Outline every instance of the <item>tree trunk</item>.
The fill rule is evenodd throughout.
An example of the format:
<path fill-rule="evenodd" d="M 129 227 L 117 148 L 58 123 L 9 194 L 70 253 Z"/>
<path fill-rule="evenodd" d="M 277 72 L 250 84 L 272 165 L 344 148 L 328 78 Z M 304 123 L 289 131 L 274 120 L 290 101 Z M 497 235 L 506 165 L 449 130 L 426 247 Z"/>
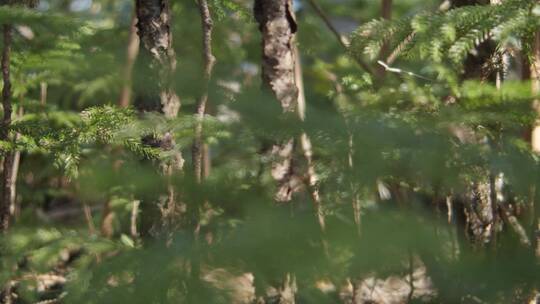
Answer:
<path fill-rule="evenodd" d="M 534 47 L 534 52 L 531 64 L 531 76 L 532 92 L 540 95 L 540 31 L 538 31 L 535 36 Z M 531 141 L 533 151 L 540 154 L 540 100 L 537 99 L 533 102 L 533 106 L 539 118 L 537 120 L 533 128 Z"/>
<path fill-rule="evenodd" d="M 534 48 L 534 52 L 531 64 L 531 74 L 532 92 L 536 94 L 540 94 L 540 30 L 535 33 Z M 538 117 L 533 128 L 531 142 L 532 140 L 532 148 L 535 153 L 540 153 L 540 98 L 534 101 L 533 105 Z M 540 208 L 537 206 L 535 206 L 535 211 L 537 219 L 536 222 L 536 256 L 540 259 L 540 219 L 539 212 Z"/>
<path fill-rule="evenodd" d="M 2 127 L 0 130 L 0 140 L 7 142 L 10 140 L 10 134 L 9 130 L 11 126 L 12 106 L 12 97 L 10 77 L 10 58 L 12 38 L 12 26 L 9 24 L 3 24 L 3 48 L 1 65 L 3 80 L 2 103 L 4 113 L 2 121 Z M 10 219 L 10 202 L 12 182 L 14 155 L 11 151 L 4 151 L 3 169 L 2 176 L 2 188 L 0 206 L 0 231 L 5 233 L 9 227 Z"/>
<path fill-rule="evenodd" d="M 296 73 L 294 39 L 297 28 L 292 5 L 292 0 L 255 0 L 254 7 L 254 15 L 259 25 L 259 29 L 262 35 L 262 74 L 263 84 L 274 96 L 280 104 L 284 113 L 294 113 L 298 105 L 299 92 L 296 82 Z M 277 202 L 286 202 L 292 200 L 292 194 L 297 191 L 301 183 L 294 171 L 293 157 L 295 142 L 292 138 L 280 144 L 274 145 L 271 152 L 274 158 L 271 173 L 278 186 L 275 196 Z M 266 295 L 269 303 L 291 304 L 295 303 L 296 284 L 294 278 L 291 274 L 286 274 L 281 286 Z"/>
<path fill-rule="evenodd" d="M 255 0 L 254 13 L 262 35 L 262 47 L 263 51 L 262 62 L 262 75 L 264 83 L 273 93 L 280 103 L 284 112 L 294 112 L 297 105 L 298 93 L 298 89 L 295 82 L 295 60 L 293 42 L 297 27 L 292 6 L 292 0 Z"/>
<path fill-rule="evenodd" d="M 266 0 L 255 0 L 254 13 L 262 35 L 262 76 L 264 85 L 272 92 L 281 105 L 283 112 L 288 113 L 296 111 L 301 121 L 305 120 L 305 98 L 303 90 L 302 72 L 299 62 L 299 53 L 295 41 L 295 35 L 297 28 L 291 0 L 270 1 Z M 276 201 L 281 202 L 291 201 L 293 193 L 301 189 L 302 179 L 295 171 L 294 154 L 296 140 L 292 138 L 280 144 L 273 145 L 272 154 L 275 160 L 272 165 L 271 173 L 278 186 L 275 196 Z M 321 209 L 321 201 L 318 189 L 318 179 L 313 163 L 311 142 L 307 134 L 303 133 L 300 138 L 300 143 L 307 166 L 307 186 L 312 198 L 318 217 L 320 227 L 324 230 L 324 219 Z"/>
<path fill-rule="evenodd" d="M 128 40 L 126 63 L 124 70 L 122 74 L 123 78 L 123 85 L 119 101 L 119 106 L 124 108 L 129 106 L 131 100 L 132 86 L 132 75 L 133 67 L 139 51 L 139 45 L 140 43 L 139 38 L 137 35 L 137 20 L 136 13 L 134 13 L 131 20 L 130 29 Z"/>
<path fill-rule="evenodd" d="M 143 47 L 142 52 L 149 61 L 150 73 L 146 79 L 150 80 L 148 84 L 147 92 L 144 96 L 140 96 L 138 106 L 141 111 L 158 111 L 164 114 L 168 118 L 172 118 L 176 117 L 180 107 L 180 101 L 173 89 L 173 77 L 176 67 L 176 61 L 174 49 L 172 47 L 172 36 L 170 22 L 171 17 L 169 0 L 136 0 L 136 15 L 138 20 L 137 24 L 138 34 Z"/>
<path fill-rule="evenodd" d="M 495 241 L 497 232 L 500 228 L 499 216 L 497 202 L 494 198 L 495 197 L 494 184 L 494 173 L 477 166 L 473 171 L 477 175 L 477 179 L 470 183 L 467 192 L 463 213 L 466 223 L 466 228 L 467 237 L 471 237 L 474 243 L 481 246 L 486 245 Z M 497 72 L 489 71 L 486 72 L 485 65 L 496 50 L 492 41 L 488 40 L 477 46 L 475 54 L 469 54 L 466 59 L 464 65 L 464 70 L 462 74 L 462 79 L 480 79 L 489 81 L 495 83 L 497 79 Z M 490 5 L 490 2 L 484 2 L 477 0 L 451 0 L 451 8 L 473 5 Z M 464 141 L 478 144 L 481 142 L 487 142 L 487 138 L 481 138 L 472 130 L 466 130 L 472 135 Z"/>
<path fill-rule="evenodd" d="M 315 163 L 313 159 L 313 152 L 311 140 L 307 133 L 303 132 L 300 137 L 300 142 L 305 162 L 307 167 L 306 178 L 306 183 L 312 199 L 321 231 L 325 231 L 325 220 L 322 208 L 322 202 L 320 197 L 318 184 L 319 180 L 315 167 Z M 296 44 L 294 44 L 295 66 L 295 81 L 298 88 L 298 102 L 297 110 L 300 121 L 305 121 L 306 102 L 301 61 L 300 53 Z"/>
<path fill-rule="evenodd" d="M 212 39 L 213 21 L 210 14 L 207 1 L 205 0 L 198 0 L 199 7 L 201 18 L 201 22 L 203 33 L 203 56 L 205 65 L 204 68 L 204 81 L 203 92 L 202 92 L 198 102 L 196 111 L 197 123 L 195 129 L 195 135 L 192 154 L 193 161 L 194 173 L 197 182 L 200 182 L 205 176 L 203 168 L 208 168 L 209 164 L 204 165 L 205 158 L 204 156 L 208 150 L 204 145 L 202 137 L 203 133 L 203 121 L 207 106 L 209 85 L 211 79 L 213 67 L 215 63 L 215 58 L 212 52 Z M 205 159 L 209 162 L 209 158 Z"/>
<path fill-rule="evenodd" d="M 254 13 L 262 35 L 262 77 L 264 86 L 273 94 L 280 104 L 284 113 L 292 113 L 297 109 L 299 92 L 295 78 L 295 62 L 294 39 L 297 27 L 292 8 L 292 0 L 255 0 Z M 292 198 L 292 194 L 298 190 L 301 184 L 294 171 L 293 162 L 293 155 L 295 144 L 294 139 L 290 139 L 278 144 L 274 145 L 271 152 L 274 159 L 271 172 L 272 176 L 277 183 L 278 188 L 275 195 L 276 202 L 289 202 Z"/>
<path fill-rule="evenodd" d="M 145 72 L 138 75 L 144 77 L 144 83 L 140 84 L 141 90 L 137 94 L 135 105 L 141 112 L 160 112 L 167 118 L 171 119 L 177 116 L 180 106 L 180 99 L 175 93 L 173 84 L 176 67 L 176 57 L 172 44 L 170 0 L 136 0 L 136 11 L 138 35 L 140 39 L 140 48 L 141 60 L 144 64 Z M 176 227 L 179 222 L 180 210 L 177 200 L 176 190 L 173 186 L 170 176 L 176 171 L 180 171 L 183 166 L 183 158 L 177 149 L 173 134 L 167 131 L 162 134 L 145 136 L 142 140 L 144 144 L 159 148 L 164 151 L 168 151 L 169 157 L 161 161 L 161 168 L 163 173 L 167 178 L 167 195 L 161 195 L 159 205 L 162 221 L 160 226 L 167 229 Z M 161 229 L 154 223 L 151 229 L 158 233 Z"/>
<path fill-rule="evenodd" d="M 21 156 L 21 151 L 17 150 L 17 151 L 12 152 L 13 156 L 11 175 L 10 182 L 11 182 L 10 189 L 10 196 L 9 200 L 10 216 L 17 220 L 19 213 L 19 207 L 17 204 L 17 194 L 16 187 Z M 19 118 L 23 116 L 24 112 L 23 108 L 21 103 L 18 110 L 17 117 Z M 19 141 L 21 137 L 21 133 L 16 133 L 14 137 L 15 142 Z"/>

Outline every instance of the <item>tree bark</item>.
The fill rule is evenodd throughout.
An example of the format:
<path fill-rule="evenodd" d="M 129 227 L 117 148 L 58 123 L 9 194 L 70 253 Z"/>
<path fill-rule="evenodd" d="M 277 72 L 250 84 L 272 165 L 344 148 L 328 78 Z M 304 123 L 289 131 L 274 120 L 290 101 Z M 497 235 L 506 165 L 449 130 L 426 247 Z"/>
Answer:
<path fill-rule="evenodd" d="M 142 112 L 158 112 L 163 114 L 166 118 L 171 119 L 176 117 L 180 108 L 180 99 L 175 93 L 173 84 L 176 67 L 176 57 L 172 44 L 170 0 L 136 0 L 137 33 L 140 39 L 140 61 L 144 62 L 147 69 L 144 74 L 144 90 L 137 92 L 135 106 Z M 176 190 L 173 186 L 171 177 L 173 173 L 182 170 L 184 161 L 179 151 L 171 152 L 177 149 L 173 134 L 167 131 L 162 134 L 142 137 L 143 144 L 159 148 L 164 151 L 168 151 L 170 155 L 167 159 L 161 161 L 161 170 L 167 178 L 167 195 L 162 195 L 159 200 L 159 206 L 161 214 L 161 228 L 154 224 L 151 229 L 157 233 L 163 228 L 174 228 L 179 221 L 179 217 L 181 212 L 178 204 Z"/>
<path fill-rule="evenodd" d="M 174 74 L 176 69 L 176 61 L 175 54 L 172 44 L 172 36 L 170 22 L 171 17 L 169 0 L 136 0 L 136 9 L 138 34 L 143 47 L 142 52 L 150 61 L 150 73 L 152 74 L 146 78 L 150 80 L 148 84 L 148 92 L 143 96 L 141 96 L 138 104 L 139 109 L 143 111 L 158 111 L 164 114 L 168 118 L 172 118 L 176 117 L 180 107 L 180 100 L 174 91 L 172 83 Z"/>
<path fill-rule="evenodd" d="M 537 31 L 535 36 L 534 47 L 534 52 L 531 64 L 531 80 L 532 90 L 533 94 L 540 94 L 540 31 Z M 540 100 L 538 99 L 533 102 L 533 106 L 538 116 L 538 118 L 533 128 L 531 141 L 533 151 L 540 154 Z"/>
<path fill-rule="evenodd" d="M 540 29 L 535 34 L 534 42 L 533 55 L 531 65 L 531 76 L 532 90 L 533 94 L 540 94 Z M 535 153 L 540 153 L 540 99 L 536 99 L 533 103 L 533 107 L 537 114 L 537 119 L 533 128 L 531 139 L 532 143 L 532 148 Z M 540 216 L 538 215 L 540 208 L 537 206 L 535 206 L 536 226 L 536 248 L 535 252 L 537 257 L 540 258 Z"/>
<path fill-rule="evenodd" d="M 134 64 L 137 57 L 138 56 L 140 40 L 137 34 L 137 20 L 136 13 L 134 13 L 131 20 L 130 29 L 128 40 L 128 45 L 126 55 L 126 64 L 122 75 L 124 81 L 120 96 L 119 102 L 119 106 L 124 108 L 129 106 L 131 100 L 132 86 L 132 73 Z"/>
<path fill-rule="evenodd" d="M 255 0 L 254 15 L 259 25 L 259 29 L 262 35 L 262 74 L 263 84 L 274 96 L 280 104 L 284 113 L 294 113 L 298 105 L 299 91 L 296 82 L 294 39 L 297 27 L 292 8 L 292 0 Z M 273 146 L 271 153 L 274 159 L 272 164 L 271 175 L 277 183 L 275 198 L 277 202 L 289 202 L 292 198 L 292 194 L 299 189 L 301 182 L 295 175 L 293 163 L 293 155 L 295 142 L 292 138 Z"/>
<path fill-rule="evenodd" d="M 496 199 L 495 182 L 495 174 L 489 170 L 481 167 L 475 167 L 474 172 L 477 177 L 468 187 L 465 204 L 463 208 L 463 215 L 465 216 L 467 237 L 471 237 L 474 243 L 480 246 L 491 244 L 495 244 L 497 233 L 501 228 L 498 203 Z M 484 67 L 496 50 L 492 41 L 489 40 L 482 43 L 476 47 L 476 53 L 467 55 L 464 65 L 464 70 L 462 74 L 462 79 L 480 79 L 489 81 L 496 84 L 497 76 L 497 72 L 487 71 Z M 451 0 L 451 7 L 454 8 L 472 5 L 497 5 L 491 1 L 485 2 L 475 0 Z M 471 142 L 477 144 L 482 144 L 479 142 L 488 142 L 487 138 L 481 138 L 472 130 L 466 130 L 470 134 L 469 138 L 464 139 L 464 142 Z M 487 147 L 491 149 L 495 147 Z"/>
<path fill-rule="evenodd" d="M 297 27 L 292 6 L 292 0 L 255 0 L 254 11 L 255 17 L 259 25 L 259 29 L 262 34 L 262 47 L 263 51 L 262 60 L 262 75 L 264 84 L 271 90 L 280 103 L 284 112 L 294 112 L 297 105 L 298 93 L 298 89 L 295 82 L 295 60 L 293 42 Z"/>
<path fill-rule="evenodd" d="M 10 140 L 10 134 L 9 130 L 11 126 L 12 106 L 12 97 L 10 77 L 10 59 L 12 39 L 12 26 L 9 24 L 3 24 L 3 48 L 1 65 L 3 80 L 2 103 L 4 113 L 2 121 L 2 127 L 0 131 L 0 140 L 7 142 Z M 10 222 L 10 199 L 12 191 L 11 189 L 12 185 L 14 154 L 9 151 L 4 151 L 3 169 L 2 176 L 2 195 L 0 205 L 0 231 L 4 233 L 8 230 Z"/>
<path fill-rule="evenodd" d="M 216 60 L 212 52 L 212 35 L 213 23 L 208 6 L 207 0 L 199 0 L 198 2 L 201 18 L 201 22 L 203 33 L 203 54 L 205 66 L 204 67 L 204 82 L 203 91 L 198 102 L 196 112 L 197 123 L 195 129 L 195 135 L 192 154 L 193 158 L 194 174 L 197 182 L 201 182 L 203 176 L 203 167 L 208 168 L 208 164 L 203 163 L 204 159 L 205 149 L 202 137 L 203 133 L 203 121 L 206 110 L 206 107 L 208 99 L 208 91 L 214 65 Z"/>
<path fill-rule="evenodd" d="M 325 220 L 322 208 L 322 203 L 319 191 L 319 184 L 318 186 L 319 179 L 315 167 L 315 163 L 313 159 L 313 151 L 310 137 L 304 132 L 300 136 L 300 142 L 304 158 L 307 166 L 306 179 L 307 179 L 306 183 L 312 199 L 321 231 L 325 231 Z M 296 44 L 293 45 L 296 64 L 295 65 L 295 81 L 298 88 L 298 102 L 297 110 L 300 121 L 305 121 L 306 102 L 301 61 L 300 53 Z"/>
<path fill-rule="evenodd" d="M 254 7 L 254 15 L 259 25 L 259 29 L 262 35 L 262 73 L 263 85 L 270 91 L 280 104 L 284 113 L 294 113 L 298 108 L 299 91 L 296 81 L 296 60 L 294 44 L 294 39 L 297 28 L 292 5 L 292 0 L 255 0 Z M 271 175 L 278 184 L 278 188 L 275 194 L 275 200 L 279 202 L 289 202 L 292 198 L 292 194 L 299 189 L 301 182 L 294 172 L 293 156 L 295 144 L 295 140 L 291 138 L 282 143 L 274 145 L 271 152 L 274 159 L 272 166 Z M 266 295 L 268 301 L 272 303 L 289 304 L 295 304 L 296 285 L 293 275 L 286 273 L 281 285 Z"/>
<path fill-rule="evenodd" d="M 17 204 L 17 194 L 16 187 L 18 175 L 19 167 L 21 159 L 21 151 L 17 150 L 13 152 L 11 152 L 13 155 L 12 169 L 11 172 L 11 177 L 10 179 L 11 185 L 9 186 L 10 190 L 9 206 L 10 210 L 10 216 L 16 220 L 18 217 L 20 207 Z M 24 113 L 24 110 L 21 103 L 19 107 L 17 115 L 18 118 L 22 117 Z M 16 133 L 14 137 L 15 142 L 19 141 L 21 137 L 21 133 Z"/>

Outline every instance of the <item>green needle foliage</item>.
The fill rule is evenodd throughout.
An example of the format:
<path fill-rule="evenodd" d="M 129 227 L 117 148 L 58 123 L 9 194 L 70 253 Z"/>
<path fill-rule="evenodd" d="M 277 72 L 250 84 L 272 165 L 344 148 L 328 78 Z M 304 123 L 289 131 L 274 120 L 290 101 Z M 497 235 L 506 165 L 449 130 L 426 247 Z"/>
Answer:
<path fill-rule="evenodd" d="M 522 73 L 534 60 L 534 35 L 540 28 L 540 6 L 535 0 L 503 0 L 499 5 L 466 5 L 437 11 L 435 1 L 409 1 L 396 4 L 393 19 L 365 20 L 379 15 L 379 5 L 372 1 L 319 1 L 323 10 L 343 33 L 353 23 L 349 47 L 345 51 L 307 1 L 294 1 L 297 29 L 296 41 L 307 103 L 305 120 L 284 113 L 261 79 L 261 37 L 248 0 L 209 0 L 214 29 L 212 45 L 217 62 L 210 80 L 205 80 L 199 1 L 171 1 L 171 29 L 177 65 L 169 80 L 182 102 L 179 117 L 167 119 L 160 112 L 140 112 L 136 106 L 158 80 L 148 78 L 149 57 L 138 56 L 130 73 L 128 48 L 134 1 L 44 1 L 32 4 L 0 0 L 0 23 L 14 25 L 10 66 L 14 112 L 8 140 L 0 141 L 0 159 L 19 154 L 14 222 L 0 240 L 0 303 L 211 303 L 286 303 L 268 291 L 281 289 L 287 276 L 295 279 L 297 303 L 529 303 L 540 291 L 540 264 L 535 252 L 538 241 L 540 166 L 538 155 L 532 151 L 529 135 L 538 118 L 532 106 L 540 96 L 530 88 L 534 80 Z M 291 202 L 277 203 L 274 199 L 278 186 L 270 170 L 279 159 L 272 147 L 295 138 L 292 175 L 298 178 L 298 189 Z M 192 173 L 192 147 L 200 122 L 210 170 L 201 183 Z M 354 60 L 367 61 L 376 72 L 378 59 L 388 66 L 384 72 L 371 74 L 359 69 Z M 200 97 L 208 91 L 207 115 L 201 120 L 194 114 Z M 133 94 L 128 107 L 115 106 L 126 83 Z M 312 160 L 307 161 L 299 139 L 305 136 L 311 140 Z M 181 154 L 183 169 L 165 170 Z M 164 148 L 158 139 L 168 136 L 174 145 Z M 310 184 L 310 170 L 317 173 L 317 182 Z M 324 230 L 318 222 L 318 212 L 325 220 Z M 320 195 L 319 209 L 312 189 Z"/>

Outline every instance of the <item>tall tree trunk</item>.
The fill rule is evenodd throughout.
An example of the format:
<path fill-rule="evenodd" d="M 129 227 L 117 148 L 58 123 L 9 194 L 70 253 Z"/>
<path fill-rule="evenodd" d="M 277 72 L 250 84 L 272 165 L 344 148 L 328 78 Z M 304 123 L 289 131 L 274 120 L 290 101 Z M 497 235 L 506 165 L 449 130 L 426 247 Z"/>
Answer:
<path fill-rule="evenodd" d="M 140 39 L 140 47 L 141 61 L 147 63 L 144 75 L 144 88 L 137 95 L 135 105 L 141 112 L 160 112 L 167 118 L 171 119 L 177 116 L 180 106 L 180 99 L 175 93 L 173 84 L 176 67 L 176 58 L 172 43 L 170 0 L 136 0 L 136 11 L 138 35 Z M 170 157 L 161 162 L 162 171 L 167 178 L 167 196 L 160 197 L 160 206 L 162 217 L 161 226 L 171 228 L 179 222 L 180 209 L 177 200 L 177 195 L 170 178 L 173 172 L 181 170 L 183 166 L 183 159 L 179 151 L 171 152 L 177 150 L 173 134 L 167 130 L 164 134 L 143 137 L 143 143 L 151 146 L 158 147 L 164 151 L 169 151 Z M 154 229 L 159 228 L 154 225 Z"/>
<path fill-rule="evenodd" d="M 467 190 L 465 205 L 463 207 L 463 214 L 465 218 L 467 236 L 472 238 L 475 243 L 481 246 L 494 242 L 500 223 L 498 213 L 497 201 L 494 199 L 495 195 L 494 186 L 494 174 L 488 170 L 480 167 L 473 168 L 477 180 L 471 182 Z M 480 79 L 495 82 L 498 74 L 491 71 L 486 72 L 485 64 L 496 50 L 492 41 L 488 40 L 477 46 L 475 54 L 471 54 L 466 58 L 462 75 L 462 79 Z M 478 0 L 451 0 L 451 8 L 473 5 L 490 5 L 490 3 L 483 3 Z M 487 138 L 481 138 L 472 130 L 466 130 L 473 135 L 465 141 L 477 143 L 487 142 Z"/>
<path fill-rule="evenodd" d="M 10 58 L 12 39 L 12 26 L 9 24 L 3 24 L 3 48 L 1 65 L 3 80 L 2 103 L 4 113 L 0 133 L 0 140 L 7 142 L 10 140 L 10 134 L 9 130 L 11 126 L 12 106 L 12 97 L 10 77 Z M 3 169 L 2 176 L 2 188 L 0 206 L 0 231 L 5 233 L 9 227 L 10 219 L 10 202 L 12 182 L 14 155 L 11 151 L 4 151 Z"/>
<path fill-rule="evenodd" d="M 295 36 L 297 28 L 291 0 L 272 1 L 268 0 L 255 0 L 254 13 L 262 35 L 262 76 L 264 85 L 269 89 L 280 103 L 284 113 L 297 112 L 301 121 L 305 120 L 305 98 L 303 90 L 303 85 L 301 67 L 299 63 L 299 53 L 295 41 Z M 272 154 L 275 160 L 272 165 L 272 177 L 276 180 L 278 187 L 274 198 L 279 202 L 287 202 L 291 200 L 294 192 L 298 191 L 302 183 L 301 179 L 296 172 L 294 154 L 296 140 L 292 138 L 283 143 L 274 145 L 272 149 Z M 307 166 L 307 186 L 316 210 L 320 227 L 324 230 L 325 223 L 321 208 L 321 201 L 318 189 L 318 178 L 314 169 L 311 142 L 307 134 L 303 133 L 299 140 Z"/>
<path fill-rule="evenodd" d="M 279 101 L 284 112 L 294 112 L 297 106 L 298 94 L 298 90 L 295 80 L 295 60 L 293 44 L 294 39 L 297 28 L 292 5 L 292 0 L 255 0 L 254 11 L 255 16 L 262 34 L 262 47 L 263 51 L 262 60 L 262 75 L 264 83 L 274 94 L 278 101 Z"/>
<path fill-rule="evenodd" d="M 388 20 L 391 19 L 392 15 L 392 0 L 382 0 L 381 7 L 381 17 Z"/>
<path fill-rule="evenodd" d="M 534 46 L 534 51 L 531 64 L 531 74 L 532 92 L 536 94 L 540 94 L 540 29 L 535 33 Z M 535 153 L 540 153 L 540 98 L 534 101 L 533 105 L 538 117 L 533 128 L 531 139 L 532 143 L 532 148 Z M 540 209 L 538 206 L 535 206 L 536 220 L 536 256 L 540 259 L 540 217 L 539 213 Z"/>
<path fill-rule="evenodd" d="M 210 82 L 214 65 L 216 60 L 212 52 L 212 38 L 213 22 L 208 5 L 207 0 L 197 0 L 201 20 L 202 36 L 202 53 L 204 62 L 203 77 L 204 81 L 203 88 L 196 107 L 196 121 L 192 151 L 192 156 L 194 175 L 196 182 L 200 184 L 207 175 L 206 171 L 209 167 L 209 159 L 207 154 L 208 150 L 203 141 L 203 122 L 207 106 Z M 201 273 L 201 261 L 198 254 L 194 254 L 190 262 L 191 276 L 188 286 L 188 302 L 196 302 L 197 287 L 200 283 Z M 200 248 L 198 238 L 201 228 L 199 211 L 204 202 L 198 200 L 194 206 L 190 208 L 189 213 L 195 227 L 195 241 L 192 248 L 197 252 Z"/>
<path fill-rule="evenodd" d="M 176 117 L 180 107 L 180 101 L 173 88 L 173 78 L 176 68 L 176 59 L 174 50 L 172 46 L 172 37 L 170 21 L 171 17 L 170 6 L 169 0 L 136 0 L 136 9 L 138 34 L 143 47 L 141 52 L 150 60 L 150 74 L 147 78 L 150 82 L 148 83 L 147 92 L 144 96 L 140 96 L 141 99 L 138 105 L 142 111 L 158 111 L 163 113 L 166 117 L 171 118 Z"/>
<path fill-rule="evenodd" d="M 18 175 L 19 167 L 21 159 L 21 151 L 17 150 L 13 152 L 13 158 L 11 174 L 10 183 L 11 181 L 10 190 L 10 199 L 9 197 L 10 215 L 15 219 L 19 218 L 18 217 L 20 207 L 17 204 L 17 194 L 16 187 Z M 18 109 L 17 114 L 18 118 L 22 117 L 24 113 L 22 102 Z M 15 142 L 19 141 L 21 137 L 21 133 L 16 133 L 14 137 Z"/>
<path fill-rule="evenodd" d="M 119 106 L 124 108 L 129 106 L 131 98 L 132 88 L 132 75 L 133 67 L 139 51 L 139 46 L 140 42 L 139 38 L 137 34 L 137 19 L 136 14 L 134 11 L 131 22 L 128 40 L 126 63 L 124 70 L 122 74 L 123 78 L 123 85 L 120 96 L 119 102 Z"/>
<path fill-rule="evenodd" d="M 254 13 L 262 35 L 262 75 L 264 86 L 273 94 L 280 104 L 284 113 L 292 113 L 297 109 L 299 92 L 295 78 L 295 54 L 293 44 L 297 26 L 292 9 L 292 0 L 255 0 Z M 271 152 L 274 158 L 271 172 L 278 185 L 275 198 L 279 202 L 287 202 L 292 199 L 292 195 L 299 187 L 301 183 L 295 175 L 293 164 L 293 153 L 295 145 L 294 139 L 290 139 L 278 144 L 274 145 Z"/>
<path fill-rule="evenodd" d="M 534 53 L 532 59 L 530 71 L 532 90 L 533 94 L 540 94 L 540 31 L 535 33 L 534 49 Z M 536 99 L 533 103 L 533 106 L 538 116 L 532 131 L 531 142 L 533 151 L 540 154 L 540 100 Z"/>
<path fill-rule="evenodd" d="M 254 7 L 254 15 L 259 25 L 259 29 L 262 35 L 262 77 L 264 86 L 271 92 L 280 104 L 284 113 L 293 113 L 297 110 L 299 92 L 296 82 L 296 73 L 294 39 L 297 28 L 292 5 L 292 0 L 255 0 Z M 271 169 L 272 176 L 279 186 L 274 198 L 279 202 L 291 201 L 293 192 L 297 190 L 300 183 L 294 171 L 293 156 L 295 142 L 292 138 L 280 144 L 273 145 L 272 154 L 275 159 Z M 267 294 L 268 300 L 273 303 L 288 304 L 295 304 L 296 283 L 295 285 L 294 275 L 286 274 L 282 284 L 271 293 Z"/>

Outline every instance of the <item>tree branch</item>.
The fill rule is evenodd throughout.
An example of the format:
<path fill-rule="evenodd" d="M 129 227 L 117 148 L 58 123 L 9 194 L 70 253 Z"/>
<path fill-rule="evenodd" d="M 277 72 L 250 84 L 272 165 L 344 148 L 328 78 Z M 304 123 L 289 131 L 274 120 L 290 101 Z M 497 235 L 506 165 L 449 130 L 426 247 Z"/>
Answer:
<path fill-rule="evenodd" d="M 203 152 L 204 153 L 202 136 L 203 130 L 203 121 L 206 110 L 206 106 L 208 101 L 208 91 L 214 65 L 216 60 L 212 52 L 212 37 L 213 23 L 208 6 L 207 0 L 199 0 L 198 3 L 201 19 L 201 23 L 203 32 L 203 54 L 205 66 L 204 67 L 204 88 L 197 105 L 196 112 L 197 123 L 195 129 L 195 137 L 192 151 L 194 171 L 195 177 L 198 182 L 201 182 L 202 178 Z"/>
<path fill-rule="evenodd" d="M 140 42 L 138 37 L 137 32 L 136 26 L 137 22 L 136 12 L 134 12 L 132 18 L 130 26 L 127 49 L 126 54 L 127 55 L 126 62 L 122 75 L 123 75 L 123 81 L 124 81 L 119 101 L 119 106 L 124 108 L 129 106 L 131 98 L 132 84 L 132 73 L 135 61 L 138 55 Z"/>
<path fill-rule="evenodd" d="M 334 35 L 342 47 L 347 51 L 349 46 L 349 41 L 339 33 L 339 32 L 331 22 L 330 20 L 318 3 L 314 0 L 308 0 L 308 2 L 322 21 L 324 22 L 326 26 Z M 369 73 L 373 75 L 374 73 L 371 67 L 361 60 L 357 58 L 353 58 L 362 69 Z"/>

